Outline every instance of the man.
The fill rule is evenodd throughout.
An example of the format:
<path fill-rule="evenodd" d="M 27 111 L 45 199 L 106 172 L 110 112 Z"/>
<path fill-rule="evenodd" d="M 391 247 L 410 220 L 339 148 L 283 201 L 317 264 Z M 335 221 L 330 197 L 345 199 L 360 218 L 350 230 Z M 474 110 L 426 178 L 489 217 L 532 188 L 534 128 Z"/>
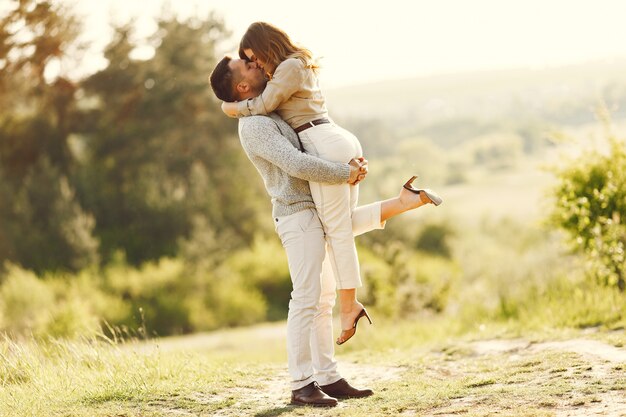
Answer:
<path fill-rule="evenodd" d="M 277 114 L 267 116 L 251 116 L 239 119 L 239 134 L 242 147 L 262 177 L 273 204 L 273 214 L 276 230 L 286 251 L 293 288 L 289 305 L 287 332 L 288 365 L 292 390 L 291 403 L 296 405 L 335 406 L 338 398 L 366 397 L 374 393 L 369 389 L 355 389 L 337 371 L 332 333 L 332 311 L 335 301 L 335 283 L 330 266 L 325 260 L 325 247 L 324 232 L 310 193 L 308 181 L 336 184 L 344 182 L 356 183 L 367 175 L 367 161 L 352 160 L 345 164 L 326 161 L 300 152 L 298 136 Z M 214 92 L 219 99 L 232 102 L 258 96 L 264 90 L 266 82 L 263 73 L 255 63 L 226 57 L 218 63 L 209 79 Z M 383 227 L 387 218 L 431 202 L 427 197 L 403 190 L 398 198 L 359 207 L 352 213 L 354 235 Z"/>

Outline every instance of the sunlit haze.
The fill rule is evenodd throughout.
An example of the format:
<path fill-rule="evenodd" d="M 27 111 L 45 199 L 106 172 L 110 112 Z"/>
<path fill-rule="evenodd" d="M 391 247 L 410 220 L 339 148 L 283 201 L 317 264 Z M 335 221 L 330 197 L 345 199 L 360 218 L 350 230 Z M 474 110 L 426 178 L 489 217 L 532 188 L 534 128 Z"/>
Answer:
<path fill-rule="evenodd" d="M 626 3 L 619 0 L 577 1 L 555 0 L 531 0 L 519 1 L 479 0 L 401 1 L 375 2 L 352 0 L 337 1 L 319 0 L 313 3 L 283 0 L 269 1 L 172 1 L 168 6 L 182 17 L 194 16 L 204 17 L 213 9 L 233 32 L 232 42 L 224 45 L 222 53 L 234 51 L 238 40 L 251 22 L 261 20 L 270 22 L 285 30 L 291 37 L 322 57 L 322 79 L 326 87 L 333 87 L 375 81 L 462 71 L 520 67 L 537 68 L 626 56 L 626 26 L 622 23 L 626 12 Z M 138 35 L 145 35 L 154 30 L 153 17 L 162 12 L 165 2 L 161 0 L 134 1 L 122 0 L 67 0 L 84 19 L 87 39 L 93 41 L 91 52 L 83 62 L 88 71 L 102 67 L 104 63 L 99 53 L 110 37 L 109 22 L 125 22 L 135 17 Z"/>

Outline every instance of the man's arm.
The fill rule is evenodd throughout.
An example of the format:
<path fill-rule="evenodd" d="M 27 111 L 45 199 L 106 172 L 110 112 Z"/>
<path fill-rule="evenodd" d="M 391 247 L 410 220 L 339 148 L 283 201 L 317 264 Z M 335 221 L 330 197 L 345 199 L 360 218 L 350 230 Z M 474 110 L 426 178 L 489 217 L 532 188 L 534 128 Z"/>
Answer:
<path fill-rule="evenodd" d="M 295 148 L 288 139 L 283 136 L 275 122 L 270 117 L 255 117 L 254 121 L 248 121 L 240 125 L 239 133 L 243 144 L 251 153 L 259 156 L 277 166 L 290 175 L 308 181 L 335 184 L 348 182 L 351 177 L 351 168 L 349 164 L 332 162 L 321 159 L 304 153 Z"/>

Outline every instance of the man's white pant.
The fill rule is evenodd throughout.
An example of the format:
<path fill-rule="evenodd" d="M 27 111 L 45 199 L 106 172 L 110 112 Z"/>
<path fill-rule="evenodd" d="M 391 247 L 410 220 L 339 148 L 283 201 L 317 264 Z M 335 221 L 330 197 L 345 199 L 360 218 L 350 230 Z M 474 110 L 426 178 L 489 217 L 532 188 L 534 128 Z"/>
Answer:
<path fill-rule="evenodd" d="M 332 322 L 332 309 L 335 303 L 335 289 L 336 283 L 331 266 L 326 256 L 326 245 L 324 231 L 316 211 L 312 208 L 291 215 L 275 218 L 276 230 L 286 251 L 293 288 L 289 305 L 287 332 L 288 365 L 292 390 L 302 388 L 315 380 L 321 385 L 327 385 L 340 379 L 334 355 L 334 346 Z M 352 215 L 352 229 L 355 236 L 371 230 L 384 228 L 384 223 L 380 223 L 381 203 L 378 202 L 356 208 Z"/>
<path fill-rule="evenodd" d="M 310 190 L 326 235 L 328 263 L 332 268 L 338 289 L 346 289 L 357 288 L 361 286 L 360 272 L 358 258 L 352 230 L 351 214 L 355 210 L 358 199 L 359 187 L 348 184 L 330 184 L 310 182 Z M 352 159 L 362 157 L 362 148 L 357 138 L 350 132 L 332 123 L 326 123 L 309 128 L 299 133 L 300 140 L 307 153 L 329 161 L 347 163 Z"/>

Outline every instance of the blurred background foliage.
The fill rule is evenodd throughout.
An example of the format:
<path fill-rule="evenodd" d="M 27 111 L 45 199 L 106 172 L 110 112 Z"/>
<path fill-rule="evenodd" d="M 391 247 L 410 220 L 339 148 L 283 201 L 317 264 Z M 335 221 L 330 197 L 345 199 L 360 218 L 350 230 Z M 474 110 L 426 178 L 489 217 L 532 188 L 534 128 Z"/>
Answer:
<path fill-rule="evenodd" d="M 206 80 L 217 59 L 217 45 L 231 36 L 218 16 L 185 20 L 164 13 L 153 36 L 137 40 L 131 23 L 117 28 L 104 54 L 108 64 L 100 71 L 77 80 L 49 71 L 61 62 L 79 64 L 81 47 L 78 37 L 82 29 L 72 11 L 48 1 L 18 0 L 0 20 L 0 293 L 0 331 L 13 335 L 72 337 L 101 332 L 148 336 L 187 333 L 285 318 L 291 285 L 285 255 L 269 221 L 271 208 L 260 178 L 239 147 L 235 121 L 223 116 Z M 334 118 L 361 138 L 372 172 L 361 188 L 363 202 L 392 197 L 414 171 L 447 198 L 441 209 L 429 207 L 389 222 L 384 232 L 373 232 L 357 240 L 365 285 L 359 297 L 378 314 L 394 319 L 426 318 L 438 314 L 453 314 L 470 327 L 484 320 L 516 320 L 572 326 L 623 326 L 625 314 L 626 146 L 617 133 L 607 132 L 600 144 L 559 165 L 551 181 L 536 168 L 559 148 L 550 137 L 581 136 L 592 122 L 598 88 L 574 84 L 576 97 L 554 95 L 554 73 L 548 70 L 541 79 L 535 72 L 510 88 L 511 74 L 434 79 L 427 89 L 422 79 L 398 91 L 392 84 L 332 92 L 328 97 Z M 626 87 L 609 76 L 599 90 L 612 107 L 616 125 L 625 118 Z M 387 114 L 385 99 L 404 100 L 416 102 L 409 113 Z M 155 52 L 148 58 L 134 58 L 135 49 L 148 46 Z M 370 102 L 369 112 L 360 107 Z"/>

